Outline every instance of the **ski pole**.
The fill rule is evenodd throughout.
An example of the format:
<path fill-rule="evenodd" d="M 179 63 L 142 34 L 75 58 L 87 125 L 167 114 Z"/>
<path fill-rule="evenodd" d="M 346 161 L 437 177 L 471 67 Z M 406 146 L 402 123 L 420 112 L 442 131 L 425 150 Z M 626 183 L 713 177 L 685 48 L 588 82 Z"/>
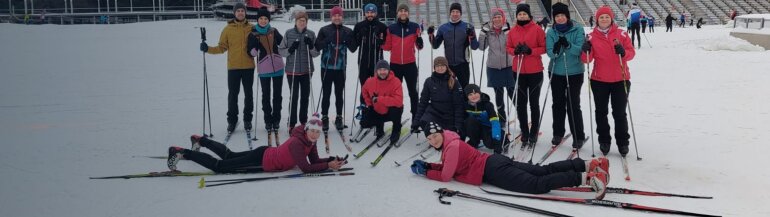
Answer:
<path fill-rule="evenodd" d="M 475 73 L 475 68 L 473 59 L 474 59 L 472 54 L 473 50 L 472 48 L 471 50 L 471 41 L 472 43 L 471 37 L 468 37 L 468 41 L 469 45 L 467 48 L 470 58 L 471 67 L 471 71 L 473 78 L 473 83 L 477 85 Z M 469 25 L 467 29 L 471 30 Z M 474 29 L 474 33 L 475 35 L 475 31 Z"/>
<path fill-rule="evenodd" d="M 567 86 L 566 92 L 568 100 L 568 106 L 570 114 L 570 118 L 572 122 L 572 125 L 570 125 L 570 132 L 571 130 L 573 136 L 579 134 L 575 134 L 577 133 L 577 124 L 575 121 L 575 115 L 574 108 L 572 104 L 573 101 L 571 95 L 571 89 L 568 72 L 567 69 L 567 55 L 566 50 L 562 52 L 562 56 L 564 60 L 565 74 L 565 78 Z M 574 147 L 573 148 L 576 152 L 578 157 L 580 156 L 579 154 L 579 150 Z M 573 137 L 573 143 L 577 138 Z M 581 141 L 586 138 L 578 138 L 582 140 Z M 582 149 L 582 142 L 580 145 Z M 582 112 L 580 115 L 582 116 Z"/>
<path fill-rule="evenodd" d="M 652 48 L 651 44 L 646 35 L 646 33 L 641 34 L 643 35 L 645 39 L 648 44 L 648 47 L 649 45 L 651 49 Z"/>
<path fill-rule="evenodd" d="M 488 49 L 482 49 L 482 58 L 480 76 L 479 83 L 479 87 L 481 87 L 483 83 L 483 75 L 485 71 L 486 71 L 484 67 L 485 63 L 486 51 Z M 484 44 L 489 48 L 488 41 L 488 35 L 487 35 L 484 40 Z M 487 25 L 488 25 L 489 22 L 484 23 L 486 24 L 482 24 L 482 31 L 484 30 L 484 26 Z"/>
<path fill-rule="evenodd" d="M 203 104 L 204 102 L 203 109 L 203 135 L 206 135 L 205 131 L 206 129 L 206 114 L 208 110 L 209 133 L 209 137 L 214 137 L 211 126 L 210 104 L 209 91 L 208 89 L 207 72 L 205 53 L 207 52 L 202 52 L 203 62 L 203 76 L 204 94 L 203 99 L 204 97 Z M 206 42 L 206 31 L 205 27 L 200 27 L 201 38 L 202 42 Z M 207 111 L 206 105 L 208 105 L 208 109 Z"/>
<path fill-rule="evenodd" d="M 639 157 L 637 140 L 636 141 L 636 136 L 631 108 L 629 96 L 629 92 L 627 82 L 626 67 L 623 61 L 623 59 L 622 55 L 618 54 L 620 66 L 621 66 L 621 72 L 623 76 L 623 81 L 624 89 L 626 97 L 626 102 L 628 106 L 630 123 L 635 147 L 637 161 L 641 161 L 642 159 L 643 158 Z M 619 45 L 619 40 L 615 39 L 616 44 Z"/>
<path fill-rule="evenodd" d="M 592 150 L 592 158 L 596 157 L 595 152 L 595 146 L 593 132 L 594 132 L 593 127 L 593 112 L 592 103 L 594 103 L 592 99 L 592 89 L 591 78 L 592 72 L 590 66 L 590 51 L 586 51 L 586 58 L 588 61 L 588 63 L 586 63 L 586 70 L 588 73 L 588 80 L 587 78 L 588 88 L 589 102 L 590 134 L 593 136 L 590 136 L 591 140 Z"/>
<path fill-rule="evenodd" d="M 420 155 L 429 150 L 433 146 L 428 146 L 423 149 L 415 154 L 399 162 L 394 162 L 396 167 L 398 167 L 402 165 L 407 162 L 407 161 L 412 159 Z"/>
<path fill-rule="evenodd" d="M 515 96 L 513 100 L 514 101 L 512 105 L 513 109 L 509 107 L 508 114 L 509 120 L 510 118 L 511 109 L 512 110 L 517 110 L 518 106 L 517 107 L 518 100 L 520 97 L 518 95 L 519 82 L 520 82 L 521 69 L 523 61 L 524 56 L 521 54 L 519 54 L 515 56 L 517 57 L 519 61 L 517 62 L 516 77 L 514 87 L 514 91 Z M 514 121 L 518 120 L 518 112 L 517 114 L 513 119 Z M 510 127 L 508 127 L 508 131 L 507 134 L 510 134 Z M 511 159 L 514 159 L 515 154 L 514 156 L 512 153 Z M 512 142 L 514 141 L 510 141 L 508 142 Z"/>
<path fill-rule="evenodd" d="M 549 82 L 546 89 L 547 90 L 544 101 L 543 106 L 541 110 L 540 116 L 536 126 L 538 128 L 533 130 L 538 131 L 539 131 L 540 125 L 541 125 L 547 103 L 548 95 L 550 92 L 550 88 L 552 83 L 553 75 L 555 73 L 552 72 L 554 67 L 556 63 L 552 63 L 554 64 L 549 64 L 550 67 L 549 72 Z M 537 143 L 536 141 L 533 145 L 532 150 L 530 159 L 529 159 L 528 163 L 532 164 L 532 159 L 534 155 L 534 151 Z M 537 135 L 539 135 L 539 133 L 537 132 L 533 132 Z M 532 103 L 531 99 L 529 103 Z M 536 136 L 536 138 L 538 137 L 540 136 Z M 532 130 L 531 128 L 530 131 Z"/>
<path fill-rule="evenodd" d="M 291 119 L 295 117 L 296 113 L 295 112 L 295 108 L 296 104 L 293 97 L 294 95 L 295 89 L 299 89 L 295 82 L 295 78 L 297 75 L 296 69 L 296 65 L 298 64 L 297 58 L 299 55 L 297 54 L 298 50 L 295 50 L 294 57 L 294 61 L 292 67 L 292 73 L 294 73 L 295 74 L 291 76 L 291 81 L 289 87 L 290 87 L 289 108 L 290 116 L 289 114 L 289 119 L 290 119 L 287 123 L 287 128 L 291 129 L 292 128 L 291 123 Z M 295 42 L 299 42 L 299 39 L 295 39 Z"/>

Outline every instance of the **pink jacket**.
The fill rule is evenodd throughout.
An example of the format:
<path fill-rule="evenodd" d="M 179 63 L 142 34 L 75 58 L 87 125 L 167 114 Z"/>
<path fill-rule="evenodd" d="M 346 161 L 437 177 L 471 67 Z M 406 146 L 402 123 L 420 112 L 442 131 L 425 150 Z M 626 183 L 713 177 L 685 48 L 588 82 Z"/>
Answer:
<path fill-rule="evenodd" d="M 490 155 L 486 153 L 482 153 L 461 140 L 458 134 L 448 130 L 444 130 L 443 135 L 444 138 L 441 164 L 435 163 L 431 163 L 427 173 L 427 178 L 444 182 L 451 181 L 453 177 L 460 182 L 475 185 L 481 185 L 486 161 Z"/>
<path fill-rule="evenodd" d="M 635 55 L 635 50 L 627 33 L 613 24 L 610 29 L 607 35 L 601 32 L 597 27 L 588 35 L 587 42 L 591 42 L 592 48 L 588 56 L 585 52 L 581 54 L 581 62 L 588 63 L 594 61 L 591 78 L 593 80 L 609 83 L 623 81 L 624 76 L 621 70 L 620 57 L 615 53 L 614 44 L 619 43 L 625 48 L 625 55 L 622 60 L 625 71 L 625 80 L 630 80 L 630 73 L 627 62 L 633 59 Z"/>
<path fill-rule="evenodd" d="M 268 147 L 264 152 L 262 163 L 264 171 L 287 171 L 297 166 L 305 173 L 322 171 L 328 169 L 327 158 L 319 158 L 316 144 L 308 141 L 304 129 L 304 125 L 299 125 L 292 129 L 290 138 L 278 147 Z"/>

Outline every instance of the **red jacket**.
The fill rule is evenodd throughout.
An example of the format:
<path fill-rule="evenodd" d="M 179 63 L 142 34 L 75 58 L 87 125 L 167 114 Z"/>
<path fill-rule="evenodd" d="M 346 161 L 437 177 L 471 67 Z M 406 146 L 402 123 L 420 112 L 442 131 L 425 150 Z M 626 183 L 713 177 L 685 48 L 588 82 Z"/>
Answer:
<path fill-rule="evenodd" d="M 479 151 L 469 145 L 460 139 L 459 135 L 454 132 L 448 130 L 444 130 L 443 135 L 444 139 L 442 149 L 441 164 L 431 163 L 427 173 L 427 178 L 444 182 L 449 182 L 453 178 L 460 182 L 475 185 L 481 185 L 482 183 L 486 160 L 491 155 Z"/>
<path fill-rule="evenodd" d="M 546 42 L 545 33 L 541 27 L 534 22 L 532 21 L 524 26 L 515 25 L 508 33 L 506 46 L 508 54 L 514 56 L 513 61 L 513 71 L 517 70 L 519 59 L 514 53 L 516 46 L 520 43 L 524 43 L 532 50 L 532 54 L 524 56 L 521 68 L 520 73 L 525 74 L 532 74 L 540 72 L 543 72 L 544 69 L 541 57 L 546 51 Z"/>
<path fill-rule="evenodd" d="M 287 171 L 297 166 L 305 173 L 316 172 L 328 169 L 327 158 L 319 159 L 316 144 L 308 141 L 305 132 L 304 125 L 299 125 L 292 129 L 290 138 L 278 147 L 267 147 L 263 156 L 262 164 L 264 171 Z"/>
<path fill-rule="evenodd" d="M 393 64 L 402 64 L 415 63 L 416 61 L 415 55 L 416 51 L 415 48 L 417 47 L 416 42 L 417 38 L 421 35 L 421 31 L 417 23 L 407 21 L 406 23 L 398 22 L 392 24 L 388 27 L 386 39 L 382 47 L 383 50 L 391 52 L 390 61 Z"/>
<path fill-rule="evenodd" d="M 390 71 L 386 79 L 382 80 L 377 77 L 376 71 L 374 76 L 367 79 L 362 89 L 362 93 L 364 97 L 364 101 L 367 107 L 373 107 L 376 112 L 383 115 L 387 113 L 388 107 L 395 107 L 399 108 L 403 107 L 403 95 L 402 84 L 400 80 L 396 78 L 393 71 Z M 372 103 L 372 97 L 376 95 L 377 97 L 377 103 Z"/>
<path fill-rule="evenodd" d="M 594 60 L 593 68 L 591 74 L 591 79 L 594 80 L 609 83 L 623 81 L 624 76 L 621 72 L 621 66 L 619 56 L 615 53 L 614 46 L 617 42 L 621 43 L 625 50 L 625 55 L 622 60 L 625 70 L 625 80 L 630 80 L 630 73 L 627 62 L 633 59 L 635 55 L 635 50 L 627 33 L 613 24 L 610 29 L 607 35 L 603 33 L 596 27 L 588 36 L 587 42 L 591 42 L 592 48 L 588 56 L 584 51 L 581 56 L 581 61 L 588 63 Z"/>

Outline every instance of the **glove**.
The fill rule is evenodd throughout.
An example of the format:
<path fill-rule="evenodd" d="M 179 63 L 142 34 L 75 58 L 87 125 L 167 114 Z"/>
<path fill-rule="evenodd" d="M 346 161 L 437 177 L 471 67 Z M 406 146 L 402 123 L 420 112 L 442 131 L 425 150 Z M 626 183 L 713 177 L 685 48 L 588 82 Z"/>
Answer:
<path fill-rule="evenodd" d="M 410 133 L 420 133 L 420 128 L 419 124 L 412 124 Z"/>
<path fill-rule="evenodd" d="M 587 52 L 591 51 L 592 47 L 592 45 L 590 41 L 586 41 L 582 46 L 581 50 L 583 51 L 581 52 Z"/>
<path fill-rule="evenodd" d="M 294 41 L 290 47 L 289 49 L 289 53 L 294 54 L 297 49 L 298 49 L 299 45 L 299 41 Z"/>
<path fill-rule="evenodd" d="M 501 134 L 502 130 L 501 129 L 500 122 L 497 120 L 491 122 L 492 130 L 492 138 L 497 141 L 501 141 Z"/>
<path fill-rule="evenodd" d="M 621 57 L 624 57 L 625 55 L 625 50 L 621 44 L 617 44 L 614 46 L 615 52 L 615 53 L 621 55 Z"/>
<path fill-rule="evenodd" d="M 482 33 L 487 34 L 489 31 L 490 30 L 489 27 L 491 24 L 487 23 L 484 25 L 482 25 L 481 30 Z"/>
<path fill-rule="evenodd" d="M 424 43 L 422 37 L 417 37 L 416 41 L 416 45 L 418 49 L 422 49 L 424 47 Z"/>
<path fill-rule="evenodd" d="M 311 38 L 310 37 L 306 37 L 304 38 L 304 42 L 308 47 L 308 49 L 314 49 L 314 44 Z"/>
<path fill-rule="evenodd" d="M 515 48 L 514 49 L 514 54 L 516 55 L 520 55 L 522 52 L 522 44 L 517 44 Z"/>
<path fill-rule="evenodd" d="M 201 42 L 200 45 L 200 50 L 203 52 L 207 52 L 209 48 L 207 44 L 205 42 Z"/>
<path fill-rule="evenodd" d="M 467 34 L 468 39 L 473 39 L 475 36 L 475 31 L 474 29 L 468 28 L 466 31 L 466 36 Z"/>
<path fill-rule="evenodd" d="M 379 33 L 375 39 L 376 45 L 379 46 L 383 44 L 384 44 L 385 40 L 384 41 L 383 36 L 380 32 L 380 35 Z"/>
<path fill-rule="evenodd" d="M 421 160 L 415 160 L 411 166 L 411 171 L 417 175 L 426 175 L 427 173 L 428 167 L 429 167 L 427 163 Z"/>
<path fill-rule="evenodd" d="M 252 48 L 250 51 L 250 55 L 253 57 L 259 56 L 258 55 L 259 53 L 257 49 L 256 48 Z"/>
<path fill-rule="evenodd" d="M 522 43 L 521 46 L 521 54 L 530 55 L 532 54 L 532 49 L 525 44 Z"/>
<path fill-rule="evenodd" d="M 562 49 L 564 49 L 570 47 L 570 45 L 568 41 L 567 41 L 565 37 L 559 37 L 559 41 L 555 42 L 553 49 L 553 53 L 556 54 L 560 53 Z"/>
<path fill-rule="evenodd" d="M 433 35 L 435 31 L 435 27 L 433 26 L 429 26 L 428 29 L 428 33 L 429 35 Z"/>

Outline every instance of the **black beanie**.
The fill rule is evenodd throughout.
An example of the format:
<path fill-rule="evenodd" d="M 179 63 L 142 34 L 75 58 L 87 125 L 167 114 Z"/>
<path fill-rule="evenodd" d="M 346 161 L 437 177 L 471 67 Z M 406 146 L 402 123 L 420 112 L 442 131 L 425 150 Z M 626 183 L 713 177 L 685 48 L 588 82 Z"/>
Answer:
<path fill-rule="evenodd" d="M 443 128 L 441 128 L 441 126 L 436 123 L 432 122 L 428 122 L 425 126 L 426 129 L 423 129 L 423 131 L 426 137 L 430 136 L 431 134 L 438 133 L 443 133 Z"/>
<path fill-rule="evenodd" d="M 478 85 L 474 84 L 467 84 L 464 90 L 466 95 L 468 95 L 472 93 L 481 93 L 480 88 Z"/>
<path fill-rule="evenodd" d="M 449 12 L 451 13 L 452 10 L 458 10 L 461 14 L 462 12 L 462 8 L 461 4 L 455 2 L 450 5 Z"/>
<path fill-rule="evenodd" d="M 271 18 L 271 14 L 267 9 L 266 7 L 261 7 L 257 12 L 257 18 L 264 17 L 262 16 L 267 17 L 268 20 L 272 19 Z"/>
<path fill-rule="evenodd" d="M 567 5 L 563 3 L 559 2 L 555 3 L 557 4 L 552 5 L 552 9 L 553 15 L 554 17 L 559 14 L 563 14 L 568 18 L 566 19 L 571 19 L 569 9 Z"/>
<path fill-rule="evenodd" d="M 381 69 L 383 68 L 389 70 L 390 70 L 389 63 L 385 60 L 379 60 L 376 64 L 375 70 Z"/>
<path fill-rule="evenodd" d="M 530 6 L 528 4 L 524 3 L 520 4 L 518 4 L 516 8 L 516 12 L 515 16 L 518 16 L 519 12 L 525 12 L 529 15 L 530 21 L 533 18 L 530 10 Z"/>
<path fill-rule="evenodd" d="M 242 3 L 238 3 L 233 6 L 233 11 L 236 11 L 238 9 L 243 9 L 247 11 L 246 5 Z"/>

